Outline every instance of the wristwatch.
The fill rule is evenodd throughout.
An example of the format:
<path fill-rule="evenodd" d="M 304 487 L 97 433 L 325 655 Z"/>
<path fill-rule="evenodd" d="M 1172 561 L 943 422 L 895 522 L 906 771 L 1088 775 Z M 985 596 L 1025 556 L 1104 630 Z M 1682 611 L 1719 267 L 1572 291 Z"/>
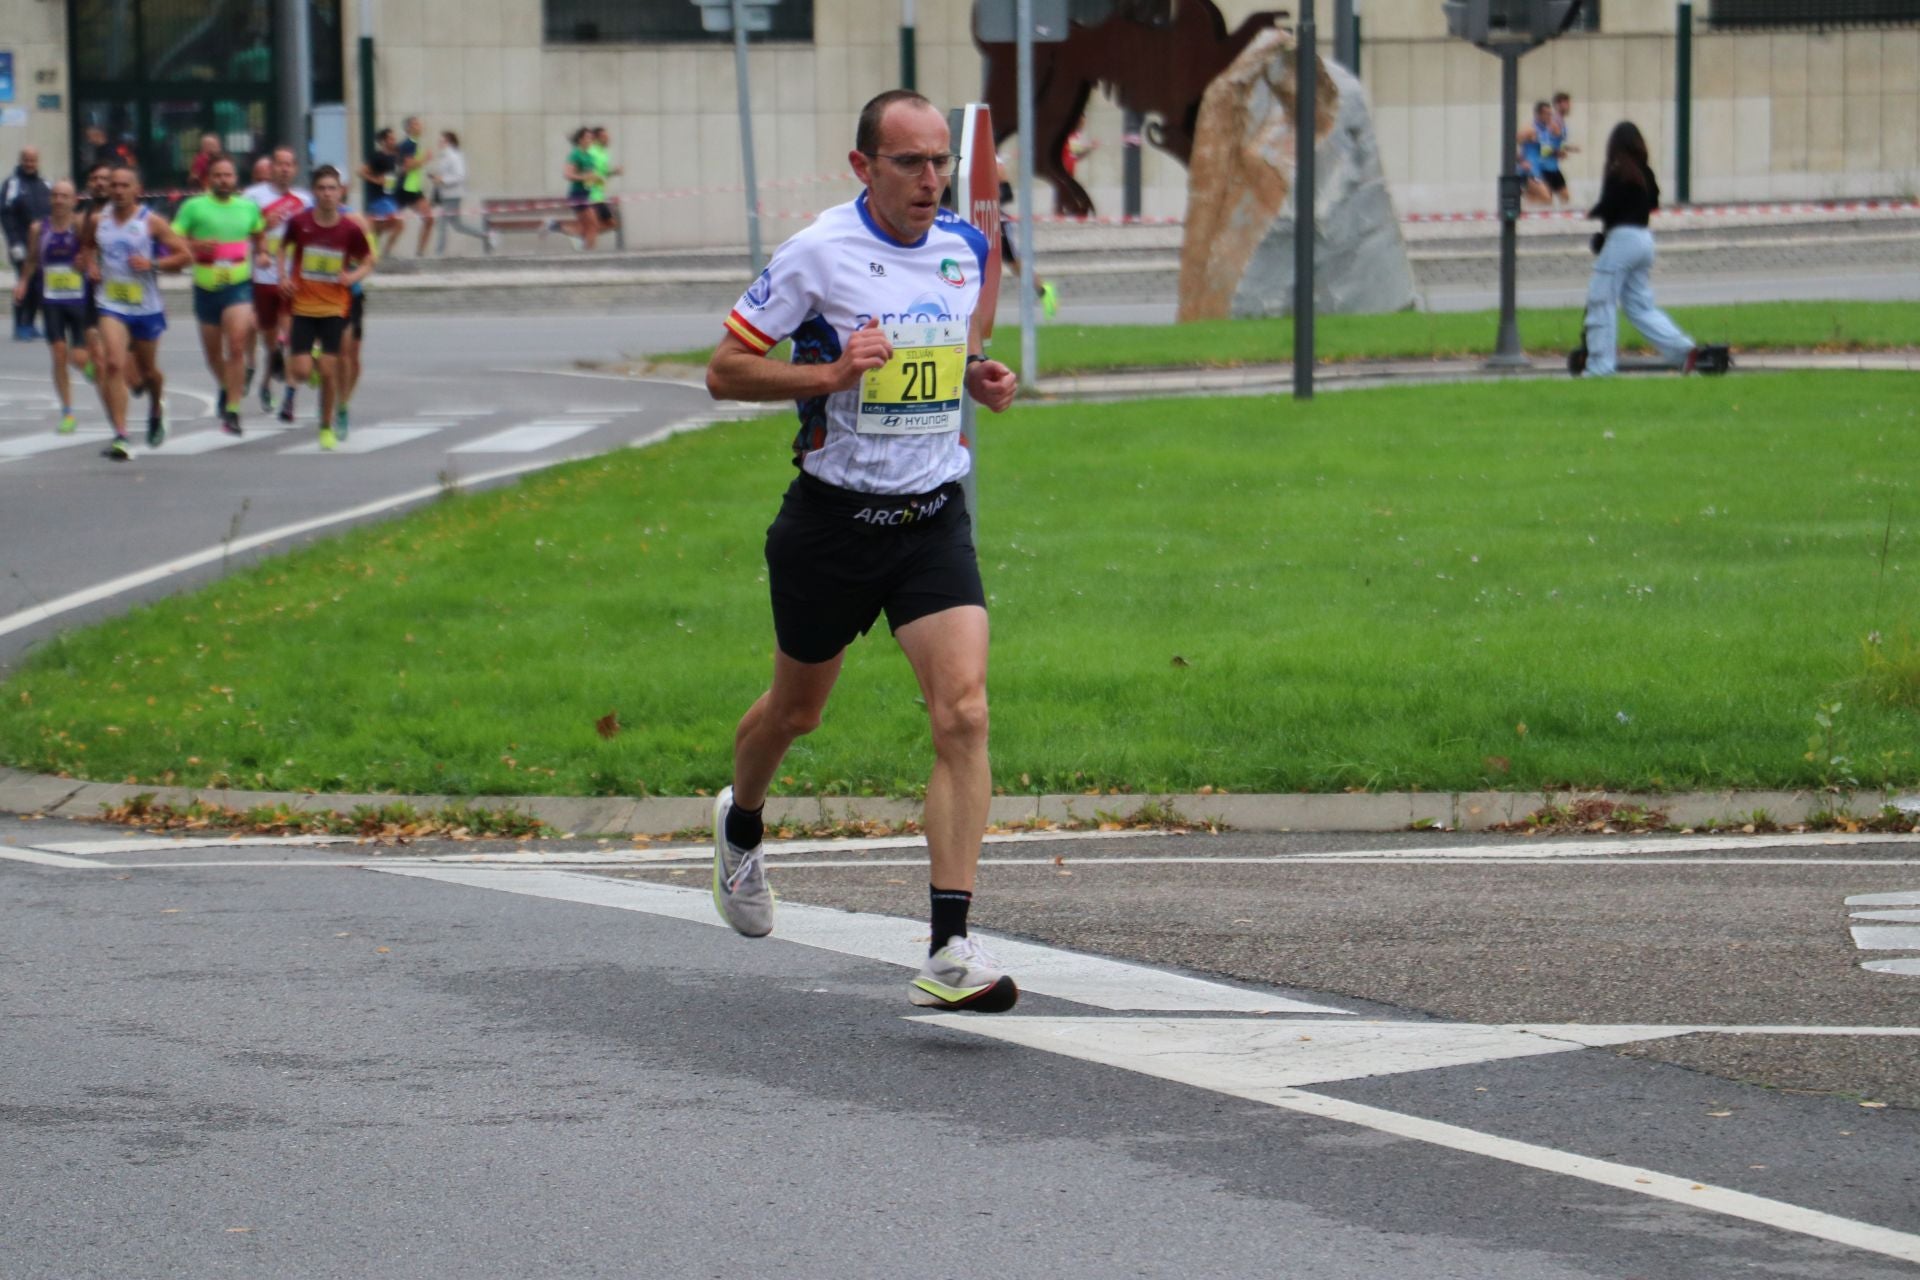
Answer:
<path fill-rule="evenodd" d="M 969 367 L 977 363 L 986 363 L 990 358 L 982 354 L 972 353 L 967 356 L 965 363 Z"/>

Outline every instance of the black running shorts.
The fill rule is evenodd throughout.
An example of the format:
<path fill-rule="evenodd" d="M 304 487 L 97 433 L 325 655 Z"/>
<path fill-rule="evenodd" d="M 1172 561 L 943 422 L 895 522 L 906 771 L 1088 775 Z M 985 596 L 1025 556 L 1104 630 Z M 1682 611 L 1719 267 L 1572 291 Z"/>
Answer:
<path fill-rule="evenodd" d="M 356 292 L 352 294 L 348 316 L 348 326 L 355 340 L 359 341 L 363 338 L 364 330 L 365 296 L 363 292 Z"/>
<path fill-rule="evenodd" d="M 1557 193 L 1567 190 L 1567 184 L 1562 172 L 1557 169 L 1550 169 L 1541 171 L 1540 177 L 1549 190 Z"/>
<path fill-rule="evenodd" d="M 783 654 L 804 663 L 821 663 L 833 658 L 885 613 L 892 632 L 924 616 L 962 605 L 986 605 L 962 489 L 956 482 L 924 495 L 871 495 L 838 488 L 802 473 L 787 491 L 778 517 L 768 529 L 765 548 L 777 641 Z"/>
<path fill-rule="evenodd" d="M 48 344 L 63 343 L 75 347 L 84 347 L 86 340 L 86 307 L 83 301 L 42 303 L 41 316 L 45 338 Z"/>
<path fill-rule="evenodd" d="M 289 351 L 296 355 L 307 355 L 317 341 L 323 354 L 336 356 L 340 350 L 342 338 L 348 323 L 346 316 L 307 316 L 295 314 L 290 323 Z"/>

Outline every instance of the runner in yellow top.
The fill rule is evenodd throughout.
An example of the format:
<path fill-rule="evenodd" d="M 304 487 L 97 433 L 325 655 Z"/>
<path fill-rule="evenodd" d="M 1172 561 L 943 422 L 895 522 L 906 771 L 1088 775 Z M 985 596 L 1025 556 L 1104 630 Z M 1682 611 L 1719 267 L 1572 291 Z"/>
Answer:
<path fill-rule="evenodd" d="M 259 204 L 236 193 L 237 172 L 233 161 L 224 155 L 217 157 L 207 169 L 208 193 L 187 199 L 176 213 L 172 229 L 187 240 L 194 259 L 194 306 L 207 362 L 219 388 L 218 411 L 225 432 L 241 435 L 240 408 L 245 392 L 247 358 L 253 344 L 252 265 L 258 255 L 265 262 L 265 219 Z"/>

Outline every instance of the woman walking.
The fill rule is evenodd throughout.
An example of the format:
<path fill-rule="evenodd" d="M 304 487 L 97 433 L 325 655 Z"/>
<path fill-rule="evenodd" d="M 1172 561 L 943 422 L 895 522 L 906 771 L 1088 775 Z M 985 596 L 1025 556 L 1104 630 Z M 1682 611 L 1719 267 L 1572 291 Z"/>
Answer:
<path fill-rule="evenodd" d="M 491 250 L 495 246 L 494 239 L 486 230 L 468 225 L 461 211 L 467 178 L 467 167 L 457 134 L 450 130 L 441 132 L 438 152 L 428 169 L 433 186 L 432 203 L 441 215 L 435 254 L 445 256 L 447 231 L 451 229 L 480 240 Z"/>
<path fill-rule="evenodd" d="M 1585 322 L 1587 357 L 1583 377 L 1611 376 L 1617 368 L 1618 312 L 1623 307 L 1629 320 L 1666 361 L 1691 373 L 1698 351 L 1692 339 L 1655 305 L 1649 277 L 1654 261 L 1654 242 L 1648 227 L 1650 212 L 1659 206 L 1659 189 L 1649 164 L 1646 143 L 1634 123 L 1624 121 L 1615 126 L 1608 140 L 1601 197 L 1588 216 L 1602 221 L 1601 242 L 1589 286 Z"/>

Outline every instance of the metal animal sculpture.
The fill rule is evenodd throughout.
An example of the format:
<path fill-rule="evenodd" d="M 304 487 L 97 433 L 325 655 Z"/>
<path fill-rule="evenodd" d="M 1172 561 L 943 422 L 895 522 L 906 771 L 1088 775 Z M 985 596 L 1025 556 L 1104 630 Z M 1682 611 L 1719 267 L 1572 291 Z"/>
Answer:
<path fill-rule="evenodd" d="M 1149 118 L 1146 139 L 1187 165 L 1191 155 L 1201 99 L 1206 87 L 1259 33 L 1289 17 L 1287 10 L 1253 13 L 1232 33 L 1212 0 L 1073 0 L 1067 40 L 1034 45 L 1034 162 L 1036 174 L 1052 184 L 1060 212 L 1081 218 L 1095 211 L 1089 194 L 1066 170 L 1060 157 L 1096 86 L 1126 109 Z M 986 62 L 985 99 L 992 109 L 996 145 L 1017 129 L 1017 73 L 1015 44 L 979 41 L 975 41 Z"/>

